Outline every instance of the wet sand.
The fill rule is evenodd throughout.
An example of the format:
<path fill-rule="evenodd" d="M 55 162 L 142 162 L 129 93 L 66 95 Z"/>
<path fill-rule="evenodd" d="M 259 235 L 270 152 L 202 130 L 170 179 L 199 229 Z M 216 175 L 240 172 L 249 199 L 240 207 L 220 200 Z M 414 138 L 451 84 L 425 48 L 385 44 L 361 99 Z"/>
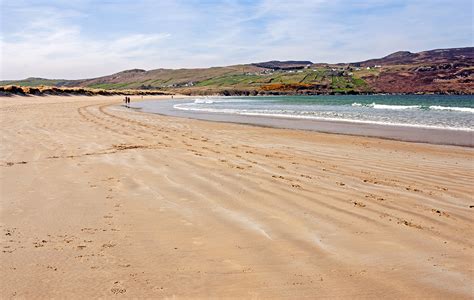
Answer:
<path fill-rule="evenodd" d="M 371 138 L 203 121 L 149 114 L 119 106 L 121 97 L 0 97 L 1 142 L 0 147 L 0 225 L 1 235 L 0 272 L 0 297 L 46 298 L 135 297 L 222 298 L 378 298 L 406 298 L 473 299 L 473 194 L 474 169 L 472 148 L 403 142 Z"/>
<path fill-rule="evenodd" d="M 150 101 L 134 103 L 134 107 L 139 108 L 145 112 L 174 116 L 219 122 L 234 123 L 286 129 L 295 129 L 315 131 L 320 132 L 383 138 L 404 141 L 449 145 L 453 145 L 474 147 L 474 132 L 468 131 L 445 129 L 416 127 L 410 126 L 384 125 L 369 123 L 361 123 L 341 121 L 317 120 L 262 116 L 243 115 L 180 110 L 172 107 L 179 103 L 185 103 L 190 100 L 182 99 L 180 100 L 158 101 Z"/>

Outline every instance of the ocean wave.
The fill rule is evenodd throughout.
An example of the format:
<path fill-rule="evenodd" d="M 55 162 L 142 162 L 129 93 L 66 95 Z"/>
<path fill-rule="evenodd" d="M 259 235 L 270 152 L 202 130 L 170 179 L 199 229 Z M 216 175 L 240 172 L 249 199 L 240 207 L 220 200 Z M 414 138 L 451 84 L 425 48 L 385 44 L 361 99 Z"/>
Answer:
<path fill-rule="evenodd" d="M 464 107 L 454 107 L 436 106 L 429 106 L 429 109 L 432 110 L 439 110 L 452 111 L 463 112 L 467 112 L 474 113 L 474 108 Z"/>
<path fill-rule="evenodd" d="M 194 102 L 194 104 L 213 104 L 214 102 L 213 100 L 207 99 L 195 99 Z"/>
<path fill-rule="evenodd" d="M 252 99 L 245 99 L 229 97 L 224 98 L 218 97 L 212 97 L 211 95 L 211 98 L 196 98 L 195 97 L 194 102 L 188 104 L 210 104 L 231 103 L 245 103 L 256 102 L 256 100 Z M 266 103 L 270 102 L 274 102 L 276 100 L 270 99 L 260 99 L 257 101 L 262 102 L 266 102 Z"/>
<path fill-rule="evenodd" d="M 417 109 L 419 109 L 422 107 L 419 105 L 386 105 L 373 103 L 368 106 L 375 108 L 373 109 L 381 109 L 398 110 Z"/>
<path fill-rule="evenodd" d="M 364 104 L 356 102 L 355 102 L 350 106 L 357 107 L 368 107 L 376 109 L 396 110 L 418 109 L 420 109 L 422 108 L 422 106 L 418 105 L 389 105 L 373 103 L 369 104 Z"/>
<path fill-rule="evenodd" d="M 211 113 L 220 113 L 229 114 L 251 116 L 270 117 L 279 118 L 300 119 L 326 121 L 332 121 L 352 123 L 372 124 L 388 126 L 413 127 L 418 128 L 439 129 L 474 132 L 474 128 L 464 127 L 457 127 L 436 125 L 420 124 L 415 124 L 385 121 L 368 120 L 354 119 L 341 117 L 336 114 L 333 116 L 321 116 L 301 114 L 301 111 L 295 114 L 295 111 L 273 110 L 263 110 L 259 111 L 240 109 L 228 109 L 206 108 L 189 107 L 183 104 L 177 104 L 173 106 L 176 109 L 190 111 L 197 111 Z"/>
<path fill-rule="evenodd" d="M 351 104 L 351 106 L 356 107 L 367 107 L 376 109 L 395 110 L 408 110 L 421 109 L 450 111 L 461 112 L 467 112 L 474 113 L 474 108 L 464 107 L 458 107 L 436 106 L 430 106 L 428 107 L 420 105 L 390 105 L 373 103 L 369 104 L 364 104 L 356 102 L 355 102 Z"/>

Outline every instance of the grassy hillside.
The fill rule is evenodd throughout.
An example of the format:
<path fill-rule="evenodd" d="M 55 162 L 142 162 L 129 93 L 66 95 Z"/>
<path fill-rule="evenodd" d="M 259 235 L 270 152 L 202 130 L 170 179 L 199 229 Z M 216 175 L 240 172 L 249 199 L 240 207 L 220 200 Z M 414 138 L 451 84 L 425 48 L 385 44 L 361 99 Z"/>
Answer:
<path fill-rule="evenodd" d="M 20 80 L 12 80 L 14 81 L 8 80 L 0 81 L 0 86 L 6 86 L 10 85 L 23 86 L 35 87 L 42 86 L 60 86 L 69 81 L 65 80 L 46 79 L 42 78 L 26 78 L 28 79 Z"/>
<path fill-rule="evenodd" d="M 331 93 L 458 93 L 474 94 L 474 48 L 456 48 L 454 49 L 435 50 L 416 53 L 400 51 L 383 58 L 348 64 L 313 64 L 308 61 L 291 61 L 283 62 L 275 61 L 252 64 L 195 69 L 158 69 L 147 71 L 139 69 L 128 70 L 107 76 L 81 80 L 53 80 L 38 78 L 30 78 L 18 81 L 2 81 L 0 85 L 31 86 L 81 87 L 108 90 L 158 90 L 188 94 L 259 94 L 302 93 L 306 94 Z"/>
<path fill-rule="evenodd" d="M 111 76 L 80 82 L 81 86 L 106 89 L 158 89 L 190 93 L 203 93 L 207 91 L 222 91 L 227 90 L 236 91 L 268 91 L 270 86 L 285 85 L 292 85 L 306 90 L 316 86 L 323 92 L 333 91 L 340 92 L 354 91 L 361 92 L 371 92 L 370 88 L 361 77 L 359 77 L 348 68 L 335 68 L 330 66 L 292 70 L 270 70 L 248 65 L 204 69 L 158 70 L 143 72 L 135 72 L 119 73 Z"/>
<path fill-rule="evenodd" d="M 317 86 L 324 91 L 334 90 L 340 92 L 352 90 L 369 93 L 370 89 L 363 79 L 358 78 L 343 68 L 336 69 L 330 66 L 324 67 L 289 70 L 271 70 L 249 65 L 239 65 L 227 67 L 220 67 L 205 69 L 185 69 L 173 70 L 161 69 L 149 71 L 137 70 L 132 70 L 94 79 L 69 81 L 61 80 L 27 79 L 26 80 L 2 82 L 2 85 L 33 86 L 76 86 L 99 89 L 157 89 L 169 91 L 179 91 L 189 93 L 202 93 L 206 91 L 240 90 L 245 91 L 268 91 L 270 86 L 287 85 L 293 85 L 297 87 L 308 88 Z"/>

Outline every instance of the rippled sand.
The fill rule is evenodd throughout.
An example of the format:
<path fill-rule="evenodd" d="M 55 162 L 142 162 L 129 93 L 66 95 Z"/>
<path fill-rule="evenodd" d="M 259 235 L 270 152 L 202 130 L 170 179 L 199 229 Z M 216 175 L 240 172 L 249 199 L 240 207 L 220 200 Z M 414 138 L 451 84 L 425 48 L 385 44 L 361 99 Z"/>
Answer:
<path fill-rule="evenodd" d="M 472 148 L 467 148 L 399 142 L 368 138 L 207 122 L 141 113 L 114 105 L 121 103 L 120 97 L 0 97 L 1 142 L 0 146 L 1 212 L 0 297 L 157 297 L 312 298 L 473 298 L 473 191 L 474 173 Z"/>

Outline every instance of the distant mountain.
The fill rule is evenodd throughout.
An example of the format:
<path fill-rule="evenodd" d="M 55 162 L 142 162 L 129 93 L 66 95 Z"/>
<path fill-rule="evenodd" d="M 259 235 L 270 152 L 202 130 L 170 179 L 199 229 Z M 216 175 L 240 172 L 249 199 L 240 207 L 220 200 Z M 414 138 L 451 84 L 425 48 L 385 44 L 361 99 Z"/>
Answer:
<path fill-rule="evenodd" d="M 474 65 L 474 47 L 468 47 L 465 48 L 440 49 L 420 52 L 418 53 L 412 53 L 408 51 L 402 51 L 396 52 L 382 58 L 377 59 L 373 59 L 351 64 L 351 65 L 368 67 L 366 66 L 385 65 L 395 65 L 418 64 L 424 64 L 431 63 L 429 64 L 452 63 L 458 63 L 468 65 Z"/>
<path fill-rule="evenodd" d="M 351 66 L 370 67 L 380 66 L 381 73 L 364 76 L 364 79 L 373 90 L 378 92 L 399 93 L 433 92 L 444 93 L 457 93 L 474 94 L 474 47 L 467 47 L 465 48 L 439 49 L 414 53 L 406 51 L 399 51 L 382 58 L 369 60 L 357 63 L 352 63 Z"/>
<path fill-rule="evenodd" d="M 193 69 L 157 69 L 148 71 L 140 69 L 125 70 L 111 75 L 88 79 L 72 80 L 33 78 L 16 81 L 1 81 L 0 85 L 74 87 L 82 87 L 111 90 L 139 89 L 144 90 L 158 90 L 188 94 L 223 94 L 227 95 L 238 94 L 319 94 L 396 93 L 451 93 L 474 94 L 474 46 L 465 48 L 439 49 L 415 53 L 404 51 L 396 52 L 381 58 L 352 63 L 334 64 L 313 63 L 309 61 L 272 61 L 230 66 Z"/>
<path fill-rule="evenodd" d="M 298 69 L 302 69 L 305 67 L 314 64 L 310 61 L 270 61 L 266 62 L 256 63 L 251 64 L 257 67 L 276 70 L 287 70 Z"/>

